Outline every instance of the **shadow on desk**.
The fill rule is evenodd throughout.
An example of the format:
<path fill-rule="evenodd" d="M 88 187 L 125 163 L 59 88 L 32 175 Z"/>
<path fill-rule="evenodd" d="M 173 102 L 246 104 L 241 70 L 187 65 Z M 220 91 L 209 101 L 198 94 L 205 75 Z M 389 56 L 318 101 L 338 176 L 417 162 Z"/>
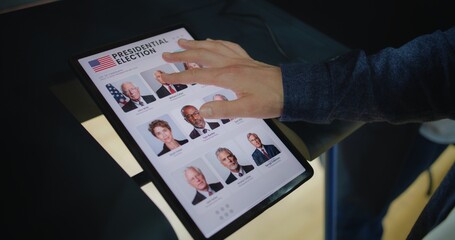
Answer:
<path fill-rule="evenodd" d="M 148 239 L 152 236 L 162 239 L 178 239 L 164 215 L 141 191 L 137 191 L 137 185 L 112 159 L 109 155 L 92 137 L 49 90 L 43 89 L 30 107 L 27 111 L 27 116 L 16 119 L 15 138 L 22 140 L 20 146 L 14 146 L 14 156 L 7 164 L 8 188 L 5 196 L 7 201 L 4 205 L 5 231 L 4 236 L 9 239 L 25 239 L 30 237 L 52 239 Z M 18 147 L 23 151 L 17 151 Z"/>

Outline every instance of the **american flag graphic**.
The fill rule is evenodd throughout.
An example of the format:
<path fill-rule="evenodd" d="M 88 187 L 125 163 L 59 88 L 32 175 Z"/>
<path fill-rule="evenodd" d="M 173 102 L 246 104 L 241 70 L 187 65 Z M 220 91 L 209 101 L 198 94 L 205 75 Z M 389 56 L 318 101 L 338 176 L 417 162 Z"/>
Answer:
<path fill-rule="evenodd" d="M 127 101 L 126 97 L 115 87 L 110 83 L 106 85 L 106 86 L 108 90 L 117 102 L 119 103 L 120 107 L 124 107 L 123 106 Z"/>
<path fill-rule="evenodd" d="M 112 58 L 108 55 L 107 55 L 97 59 L 89 61 L 89 64 L 95 72 L 98 72 L 112 67 L 116 66 L 116 64 Z"/>

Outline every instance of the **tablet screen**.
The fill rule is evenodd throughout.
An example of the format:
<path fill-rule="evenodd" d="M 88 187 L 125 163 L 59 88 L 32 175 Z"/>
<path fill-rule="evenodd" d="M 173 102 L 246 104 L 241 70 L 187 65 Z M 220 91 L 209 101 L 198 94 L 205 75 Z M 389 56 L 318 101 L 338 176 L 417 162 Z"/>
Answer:
<path fill-rule="evenodd" d="M 217 119 L 204 119 L 199 113 L 198 108 L 207 101 L 231 101 L 237 96 L 230 90 L 208 85 L 194 84 L 165 85 L 160 79 L 160 74 L 184 71 L 190 68 L 204 68 L 195 63 L 166 63 L 160 55 L 164 52 L 184 51 L 176 44 L 179 38 L 194 39 L 186 26 L 175 26 L 153 33 L 100 47 L 74 57 L 70 61 L 81 81 L 131 152 L 193 237 L 206 239 L 226 237 L 282 198 L 314 175 L 312 168 L 304 158 L 270 120 L 247 118 Z"/>

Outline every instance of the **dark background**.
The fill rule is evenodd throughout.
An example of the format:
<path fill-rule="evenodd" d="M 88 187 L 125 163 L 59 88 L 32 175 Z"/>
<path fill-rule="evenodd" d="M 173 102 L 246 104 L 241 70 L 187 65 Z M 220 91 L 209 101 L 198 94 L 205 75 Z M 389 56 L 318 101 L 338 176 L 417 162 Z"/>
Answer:
<path fill-rule="evenodd" d="M 372 54 L 387 46 L 398 47 L 413 38 L 424 33 L 429 33 L 437 29 L 445 29 L 455 24 L 455 14 L 453 14 L 453 8 L 448 0 L 352 0 L 338 1 L 334 0 L 304 1 L 280 0 L 266 0 L 298 18 L 334 39 L 344 44 L 350 48 L 361 48 Z M 16 10 L 20 11 L 24 8 L 38 6 L 42 4 L 54 2 L 54 0 L 7 0 L 0 2 L 0 13 L 5 13 Z M 229 0 L 234 4 L 246 0 Z"/>
<path fill-rule="evenodd" d="M 350 48 L 360 48 L 365 50 L 369 53 L 373 53 L 385 47 L 398 47 L 406 42 L 419 35 L 432 32 L 437 29 L 446 29 L 455 23 L 455 18 L 454 9 L 448 0 L 351 0 L 339 1 L 335 0 L 303 1 L 281 0 L 268 0 L 272 3 L 281 8 L 336 40 L 344 44 Z"/>

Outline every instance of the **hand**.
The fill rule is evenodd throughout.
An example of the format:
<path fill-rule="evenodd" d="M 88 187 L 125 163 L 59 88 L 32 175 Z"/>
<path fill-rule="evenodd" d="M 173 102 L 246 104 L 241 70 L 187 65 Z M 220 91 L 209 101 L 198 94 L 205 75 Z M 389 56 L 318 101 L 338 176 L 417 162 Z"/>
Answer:
<path fill-rule="evenodd" d="M 246 51 L 237 44 L 226 41 L 209 39 L 200 41 L 179 39 L 178 43 L 185 51 L 170 53 L 169 52 L 163 53 L 163 59 L 168 62 L 194 62 L 203 66 L 203 68 L 189 70 L 177 73 L 166 74 L 161 77 L 166 83 L 175 84 L 177 83 L 186 84 L 198 83 L 206 85 L 213 85 L 232 90 L 236 94 L 237 99 L 230 101 L 213 101 L 203 104 L 199 110 L 203 117 L 208 118 L 233 118 L 238 117 L 271 118 L 280 117 L 283 107 L 283 92 L 281 68 L 256 61 L 249 56 Z"/>

